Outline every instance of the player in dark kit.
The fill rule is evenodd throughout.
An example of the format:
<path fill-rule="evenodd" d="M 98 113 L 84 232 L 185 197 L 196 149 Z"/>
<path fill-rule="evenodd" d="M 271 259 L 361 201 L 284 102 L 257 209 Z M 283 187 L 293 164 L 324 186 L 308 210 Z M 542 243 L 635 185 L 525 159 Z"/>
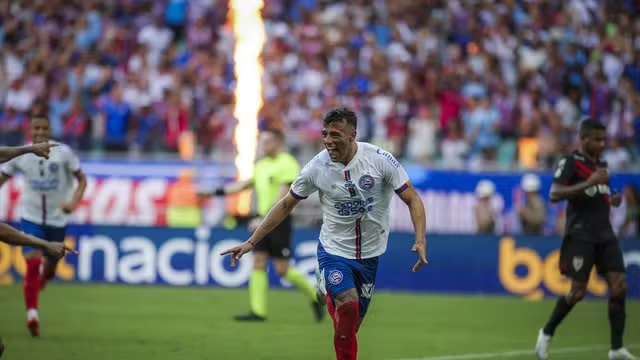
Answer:
<path fill-rule="evenodd" d="M 608 354 L 609 360 L 637 360 L 623 345 L 623 337 L 625 322 L 625 300 L 626 292 L 625 269 L 622 253 L 610 222 L 610 206 L 618 207 L 621 202 L 621 196 L 615 192 L 612 196 L 609 186 L 609 174 L 606 163 L 599 158 L 606 144 L 606 128 L 600 123 L 592 119 L 582 121 L 580 128 L 580 149 L 561 159 L 557 165 L 550 193 L 550 202 L 568 201 L 565 236 L 562 243 L 560 258 L 560 272 L 571 279 L 571 291 L 558 299 L 552 314 L 544 328 L 540 329 L 536 346 L 536 356 L 542 360 L 549 359 L 549 351 L 550 343 L 556 329 L 577 302 L 584 298 L 590 273 L 594 265 L 600 275 L 605 277 L 609 290 L 608 312 L 611 331 L 611 349 Z"/>

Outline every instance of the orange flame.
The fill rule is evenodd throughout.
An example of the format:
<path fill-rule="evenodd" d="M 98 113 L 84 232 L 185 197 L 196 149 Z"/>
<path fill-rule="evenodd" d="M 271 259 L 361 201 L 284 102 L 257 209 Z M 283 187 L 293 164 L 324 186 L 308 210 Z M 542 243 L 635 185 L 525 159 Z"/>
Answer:
<path fill-rule="evenodd" d="M 260 12 L 263 6 L 263 0 L 231 0 L 230 7 L 232 27 L 235 39 L 234 58 L 234 64 L 236 79 L 234 114 L 238 122 L 235 130 L 234 141 L 237 153 L 235 160 L 238 181 L 247 180 L 252 176 L 257 149 L 258 114 L 263 104 L 261 79 L 263 72 L 263 68 L 260 57 L 266 40 L 264 23 Z M 247 215 L 250 210 L 250 192 L 243 192 L 237 197 L 236 210 L 239 215 Z"/>

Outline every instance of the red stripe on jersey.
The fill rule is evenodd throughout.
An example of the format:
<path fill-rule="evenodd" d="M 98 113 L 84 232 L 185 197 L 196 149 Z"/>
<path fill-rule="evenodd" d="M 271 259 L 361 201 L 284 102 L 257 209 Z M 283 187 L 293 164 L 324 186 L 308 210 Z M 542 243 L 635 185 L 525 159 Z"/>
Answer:
<path fill-rule="evenodd" d="M 576 159 L 574 159 L 574 163 L 576 167 L 576 170 L 581 170 L 589 176 L 593 173 L 593 170 L 591 169 L 586 165 L 580 161 Z"/>

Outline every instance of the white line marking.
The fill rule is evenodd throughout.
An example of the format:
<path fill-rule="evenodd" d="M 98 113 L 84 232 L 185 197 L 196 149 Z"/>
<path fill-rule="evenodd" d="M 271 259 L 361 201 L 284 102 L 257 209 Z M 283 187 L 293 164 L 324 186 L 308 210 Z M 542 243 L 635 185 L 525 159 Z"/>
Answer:
<path fill-rule="evenodd" d="M 524 350 L 517 350 L 489 353 L 477 353 L 453 355 L 439 356 L 429 357 L 413 358 L 397 359 L 400 360 L 473 360 L 482 359 L 505 358 L 510 358 L 526 356 L 535 356 L 535 347 L 530 349 Z M 597 350 L 608 351 L 610 346 L 599 345 L 601 346 L 569 347 L 552 349 L 551 354 L 583 353 Z M 629 348 L 635 348 L 640 347 L 640 344 L 634 344 L 625 347 Z"/>

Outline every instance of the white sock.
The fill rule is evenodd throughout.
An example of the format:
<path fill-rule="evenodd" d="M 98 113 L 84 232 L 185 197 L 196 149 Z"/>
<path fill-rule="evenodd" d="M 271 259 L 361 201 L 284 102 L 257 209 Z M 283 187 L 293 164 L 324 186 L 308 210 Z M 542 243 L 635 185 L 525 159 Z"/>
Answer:
<path fill-rule="evenodd" d="M 27 312 L 27 316 L 28 320 L 37 319 L 38 319 L 38 313 L 37 309 L 29 309 Z"/>

